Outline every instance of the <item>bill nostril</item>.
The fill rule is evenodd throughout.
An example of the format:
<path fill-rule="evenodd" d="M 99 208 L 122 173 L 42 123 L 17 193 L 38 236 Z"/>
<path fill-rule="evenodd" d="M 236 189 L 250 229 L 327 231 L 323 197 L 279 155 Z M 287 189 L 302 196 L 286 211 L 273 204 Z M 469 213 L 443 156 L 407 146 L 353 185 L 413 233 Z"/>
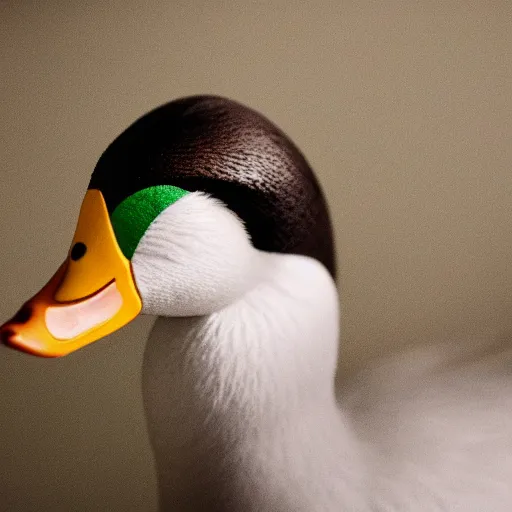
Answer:
<path fill-rule="evenodd" d="M 74 262 L 82 258 L 85 254 L 87 250 L 87 248 L 85 244 L 81 242 L 76 242 L 72 248 L 71 253 L 71 258 Z"/>
<path fill-rule="evenodd" d="M 23 324 L 25 323 L 29 320 L 32 314 L 32 309 L 29 305 L 24 305 L 15 315 L 10 322 Z"/>
<path fill-rule="evenodd" d="M 15 336 L 15 332 L 11 329 L 7 329 L 0 332 L 0 342 L 5 345 L 10 345 L 11 339 L 11 338 Z"/>

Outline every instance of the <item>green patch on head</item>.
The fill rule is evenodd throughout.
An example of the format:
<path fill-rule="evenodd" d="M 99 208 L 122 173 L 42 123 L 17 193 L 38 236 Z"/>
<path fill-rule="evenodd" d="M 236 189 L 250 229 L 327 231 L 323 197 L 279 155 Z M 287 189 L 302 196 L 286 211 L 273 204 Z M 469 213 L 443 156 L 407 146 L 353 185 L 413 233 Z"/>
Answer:
<path fill-rule="evenodd" d="M 111 215 L 111 222 L 120 248 L 127 259 L 131 259 L 142 237 L 156 217 L 169 206 L 188 193 L 188 192 L 180 188 L 169 185 L 161 185 L 143 189 L 126 198 L 116 207 Z"/>

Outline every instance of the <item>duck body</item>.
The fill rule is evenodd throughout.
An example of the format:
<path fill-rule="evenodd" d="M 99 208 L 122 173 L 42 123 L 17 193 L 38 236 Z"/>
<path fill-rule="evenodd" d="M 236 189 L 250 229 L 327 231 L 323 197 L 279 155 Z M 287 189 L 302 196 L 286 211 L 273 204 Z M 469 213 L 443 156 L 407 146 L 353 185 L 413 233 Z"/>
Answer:
<path fill-rule="evenodd" d="M 335 401 L 333 384 L 337 355 L 337 300 L 333 282 L 325 268 L 310 258 L 288 255 L 271 255 L 260 252 L 263 278 L 242 300 L 212 315 L 194 318 L 159 318 L 150 336 L 145 355 L 143 385 L 148 425 L 157 463 L 163 510 L 214 510 L 281 511 L 336 510 L 340 503 L 352 504 L 354 510 L 362 510 L 361 469 L 355 453 L 350 453 L 355 444 L 348 442 L 351 435 L 341 416 Z M 156 390 L 162 401 L 155 402 Z"/>
<path fill-rule="evenodd" d="M 224 98 L 205 96 L 177 100 L 150 112 L 130 126 L 105 151 L 94 170 L 68 257 L 48 284 L 0 329 L 0 338 L 10 346 L 45 357 L 66 355 L 109 334 L 142 313 L 158 317 L 146 345 L 143 367 L 143 398 L 156 464 L 162 511 L 283 512 L 463 512 L 509 512 L 512 508 L 512 398 L 511 350 L 494 344 L 492 336 L 477 343 L 466 339 L 399 354 L 346 381 L 338 404 L 333 390 L 339 339 L 338 297 L 335 284 L 334 245 L 329 217 L 322 191 L 303 155 L 281 131 L 256 112 Z"/>
<path fill-rule="evenodd" d="M 512 504 L 512 491 L 508 483 L 512 472 L 512 429 L 507 420 L 512 406 L 511 351 L 497 348 L 488 340 L 465 340 L 412 350 L 378 362 L 347 383 L 339 404 L 334 395 L 333 383 L 338 342 L 333 333 L 337 324 L 337 298 L 333 283 L 321 265 L 306 258 L 276 255 L 267 258 L 272 274 L 240 302 L 214 315 L 198 318 L 159 318 L 150 336 L 145 355 L 143 387 L 148 427 L 157 465 L 162 510 L 259 511 L 263 512 L 320 511 L 394 512 L 489 511 L 506 512 Z M 268 333 L 278 333 L 269 351 Z"/>

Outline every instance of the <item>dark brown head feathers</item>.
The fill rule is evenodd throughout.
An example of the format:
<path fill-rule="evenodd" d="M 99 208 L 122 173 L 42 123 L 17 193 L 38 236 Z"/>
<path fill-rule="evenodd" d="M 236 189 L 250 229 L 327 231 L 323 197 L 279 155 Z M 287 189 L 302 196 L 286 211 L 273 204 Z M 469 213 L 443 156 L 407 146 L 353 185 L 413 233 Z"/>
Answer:
<path fill-rule="evenodd" d="M 251 109 L 230 100 L 213 96 L 196 96 L 173 101 L 150 112 L 131 125 L 108 147 L 99 160 L 92 176 L 89 188 L 101 189 L 110 212 L 125 198 L 141 189 L 156 185 L 169 184 L 191 191 L 203 191 L 221 200 L 243 220 L 256 248 L 267 251 L 300 254 L 313 257 L 322 262 L 334 277 L 335 269 L 331 225 L 325 201 L 317 180 L 302 154 L 289 138 L 268 120 Z"/>

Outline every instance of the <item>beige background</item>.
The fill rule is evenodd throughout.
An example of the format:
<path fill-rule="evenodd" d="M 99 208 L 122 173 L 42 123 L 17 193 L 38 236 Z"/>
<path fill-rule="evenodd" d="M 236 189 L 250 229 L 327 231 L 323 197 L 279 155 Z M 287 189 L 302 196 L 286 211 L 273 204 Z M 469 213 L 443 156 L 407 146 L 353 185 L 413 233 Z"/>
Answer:
<path fill-rule="evenodd" d="M 512 5 L 509 1 L 385 2 L 208 2 L 123 2 L 1 2 L 0 245 L 0 319 L 5 319 L 45 282 L 66 254 L 89 175 L 103 149 L 125 127 L 148 109 L 178 96 L 205 92 L 226 95 L 259 109 L 287 131 L 306 154 L 321 179 L 332 207 L 338 243 L 343 314 L 343 368 L 348 369 L 403 344 L 468 334 L 494 332 L 506 337 L 512 328 L 512 126 Z M 1 511 L 150 511 L 156 508 L 156 486 L 142 412 L 139 370 L 150 319 L 142 318 L 115 335 L 62 360 L 41 360 L 0 347 L 0 507 Z"/>

